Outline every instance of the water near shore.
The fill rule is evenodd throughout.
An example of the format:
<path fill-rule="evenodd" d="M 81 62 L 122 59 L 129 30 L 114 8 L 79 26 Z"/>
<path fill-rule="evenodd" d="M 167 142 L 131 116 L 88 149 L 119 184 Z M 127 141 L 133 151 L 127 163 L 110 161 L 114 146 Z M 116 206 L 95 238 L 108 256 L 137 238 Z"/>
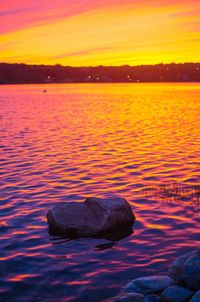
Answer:
<path fill-rule="evenodd" d="M 198 185 L 200 172 L 199 159 L 200 138 L 199 134 L 200 88 L 197 84 L 73 84 L 63 85 L 34 85 L 0 86 L 0 233 L 1 237 L 0 248 L 0 300 L 5 301 L 78 301 L 97 302 L 117 294 L 121 287 L 134 278 L 160 272 L 166 272 L 168 265 L 176 257 L 199 246 L 200 234 L 199 196 L 194 186 Z M 82 201 L 88 196 L 104 197 L 115 194 L 125 198 L 129 201 L 137 218 L 132 235 L 118 242 L 111 248 L 112 244 L 102 239 L 78 239 L 70 241 L 49 236 L 47 227 L 46 212 L 55 203 L 61 201 Z M 180 194 L 182 186 L 187 185 L 187 198 L 181 198 L 173 190 L 174 183 L 178 186 Z M 169 183 L 170 192 L 166 193 L 166 183 Z"/>

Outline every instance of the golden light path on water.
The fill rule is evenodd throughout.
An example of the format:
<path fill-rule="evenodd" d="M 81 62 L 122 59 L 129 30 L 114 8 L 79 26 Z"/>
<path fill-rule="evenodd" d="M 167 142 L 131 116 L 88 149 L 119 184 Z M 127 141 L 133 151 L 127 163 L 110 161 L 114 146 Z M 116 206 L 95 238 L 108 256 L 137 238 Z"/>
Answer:
<path fill-rule="evenodd" d="M 197 198 L 184 200 L 173 197 L 163 199 L 157 190 L 148 191 L 149 188 L 155 188 L 166 182 L 193 187 L 199 183 L 199 139 L 200 87 L 196 84 L 177 84 L 56 84 L 0 86 L 0 192 L 1 202 L 0 217 L 1 247 L 0 251 L 1 271 L 1 296 L 8 301 L 34 301 L 38 300 L 51 301 L 98 301 L 115 295 L 121 287 L 133 278 L 159 272 L 166 272 L 169 263 L 177 256 L 199 246 L 199 203 Z M 137 218 L 132 235 L 113 244 L 103 239 L 85 239 L 67 240 L 50 236 L 47 229 L 46 213 L 51 206 L 60 201 L 81 201 L 90 196 L 104 197 L 116 195 L 126 198 L 130 203 Z"/>

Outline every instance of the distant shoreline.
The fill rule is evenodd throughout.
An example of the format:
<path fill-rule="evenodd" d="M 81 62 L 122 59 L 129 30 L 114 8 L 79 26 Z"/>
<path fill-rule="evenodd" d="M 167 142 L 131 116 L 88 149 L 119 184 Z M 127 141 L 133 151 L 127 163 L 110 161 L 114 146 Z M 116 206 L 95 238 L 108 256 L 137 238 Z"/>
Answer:
<path fill-rule="evenodd" d="M 64 84 L 62 85 L 69 84 L 71 85 L 76 84 L 129 84 L 129 85 L 133 84 L 137 85 L 144 84 L 199 84 L 200 82 L 200 81 L 193 82 L 189 81 L 175 82 L 176 81 L 172 82 L 173 81 L 169 82 L 142 82 L 142 81 L 138 83 L 136 82 L 97 82 L 89 82 L 91 83 L 85 82 L 54 82 L 48 83 L 42 82 L 36 83 L 0 83 L 0 86 L 7 86 L 14 85 L 12 86 L 19 85 L 41 85 L 46 84 L 44 85 L 60 84 Z"/>
<path fill-rule="evenodd" d="M 169 64 L 145 65 L 137 66 L 131 66 L 127 65 L 121 66 L 107 66 L 85 67 L 76 67 L 56 65 L 36 65 L 16 64 L 0 63 L 0 84 L 37 84 L 60 83 L 190 83 L 188 82 L 196 83 L 200 82 L 200 63 L 185 63 L 177 64 L 173 63 Z"/>

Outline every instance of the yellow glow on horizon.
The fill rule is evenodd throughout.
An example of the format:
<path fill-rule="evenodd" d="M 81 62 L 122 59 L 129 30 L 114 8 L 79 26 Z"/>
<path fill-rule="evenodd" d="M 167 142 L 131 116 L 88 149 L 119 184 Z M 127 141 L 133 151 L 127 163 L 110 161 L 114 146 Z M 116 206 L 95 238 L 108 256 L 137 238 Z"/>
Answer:
<path fill-rule="evenodd" d="M 126 6 L 122 9 L 105 9 L 84 13 L 64 19 L 58 20 L 51 24 L 47 24 L 28 28 L 14 32 L 4 34 L 0 38 L 0 45 L 1 51 L 0 62 L 39 64 L 57 64 L 77 66 L 108 65 L 120 65 L 127 64 L 132 65 L 180 62 L 184 62 L 199 61 L 200 46 L 199 37 L 199 31 L 196 24 L 198 21 L 198 15 L 185 15 L 186 7 L 182 6 L 182 11 L 180 11 L 180 6 L 166 7 L 129 9 L 131 8 Z"/>

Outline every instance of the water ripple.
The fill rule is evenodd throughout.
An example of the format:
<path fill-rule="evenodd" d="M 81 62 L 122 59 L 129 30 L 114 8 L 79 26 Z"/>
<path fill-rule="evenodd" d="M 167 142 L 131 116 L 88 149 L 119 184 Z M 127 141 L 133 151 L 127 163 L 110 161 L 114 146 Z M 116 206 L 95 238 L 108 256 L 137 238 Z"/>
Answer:
<path fill-rule="evenodd" d="M 1 265 L 0 280 L 1 284 L 0 293 L 3 301 L 87 301 L 97 302 L 115 295 L 124 284 L 135 277 L 153 274 L 158 271 L 166 272 L 169 264 L 174 258 L 199 246 L 200 235 L 199 230 L 200 221 L 198 196 L 189 190 L 186 195 L 174 194 L 170 188 L 163 190 L 163 183 L 176 184 L 181 188 L 198 186 L 199 180 L 199 144 L 199 87 L 195 84 L 135 84 L 131 85 L 123 84 L 75 84 L 70 85 L 48 85 L 48 93 L 43 94 L 44 85 L 0 86 L 1 125 L 0 130 L 0 226 L 1 244 L 0 257 Z M 54 203 L 62 201 L 81 201 L 90 196 L 106 197 L 112 195 L 118 195 L 127 199 L 130 203 L 137 218 L 132 235 L 117 242 L 85 238 L 73 240 L 49 236 L 46 220 L 46 212 Z"/>

